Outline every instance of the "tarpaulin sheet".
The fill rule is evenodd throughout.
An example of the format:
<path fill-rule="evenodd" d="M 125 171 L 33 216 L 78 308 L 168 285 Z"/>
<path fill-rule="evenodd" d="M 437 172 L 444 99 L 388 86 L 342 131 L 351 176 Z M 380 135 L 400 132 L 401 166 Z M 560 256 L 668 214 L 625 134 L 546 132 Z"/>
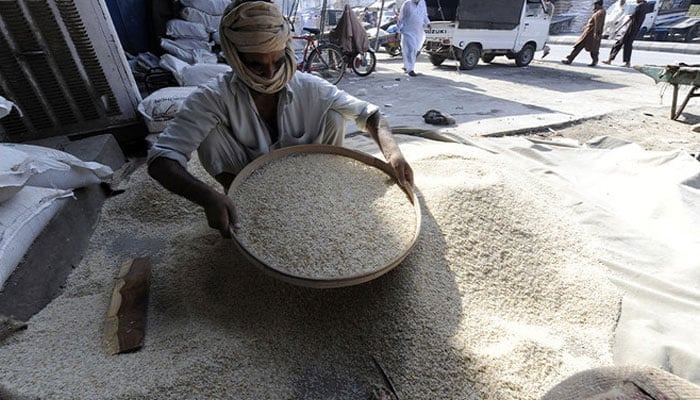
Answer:
<path fill-rule="evenodd" d="M 646 151 L 638 145 L 609 137 L 600 137 L 585 143 L 528 140 L 523 137 L 476 139 L 442 136 L 442 140 L 455 140 L 498 153 L 523 167 L 524 173 L 536 175 L 570 199 L 568 209 L 588 231 L 591 241 L 597 242 L 600 262 L 609 268 L 609 277 L 623 292 L 620 317 L 613 342 L 613 355 L 616 364 L 646 364 L 663 368 L 696 384 L 700 383 L 700 264 L 700 162 L 684 151 Z M 423 133 L 427 137 L 439 137 L 439 134 Z"/>

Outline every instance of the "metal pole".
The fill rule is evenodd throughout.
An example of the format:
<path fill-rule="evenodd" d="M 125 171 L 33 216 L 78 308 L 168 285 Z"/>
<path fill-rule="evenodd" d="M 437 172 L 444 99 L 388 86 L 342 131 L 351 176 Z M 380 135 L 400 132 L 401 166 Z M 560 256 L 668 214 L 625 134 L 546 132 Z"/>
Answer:
<path fill-rule="evenodd" d="M 377 53 L 379 44 L 378 45 L 379 41 L 380 28 L 383 15 L 383 11 L 385 3 L 385 0 L 381 0 L 381 6 L 377 22 L 376 31 L 376 36 L 375 41 L 374 52 Z"/>
<path fill-rule="evenodd" d="M 320 42 L 323 37 L 324 33 L 325 26 L 325 22 L 327 10 L 327 0 L 323 0 L 322 4 L 320 25 L 319 42 Z"/>

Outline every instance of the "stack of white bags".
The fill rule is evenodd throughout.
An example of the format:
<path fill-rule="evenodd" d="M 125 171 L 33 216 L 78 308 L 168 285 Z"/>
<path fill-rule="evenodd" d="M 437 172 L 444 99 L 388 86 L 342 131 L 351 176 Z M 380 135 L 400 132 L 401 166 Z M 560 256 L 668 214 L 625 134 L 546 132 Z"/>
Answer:
<path fill-rule="evenodd" d="M 180 18 L 169 20 L 166 24 L 166 38 L 162 38 L 160 44 L 165 53 L 161 56 L 159 66 L 170 72 L 181 87 L 165 87 L 150 94 L 138 105 L 138 110 L 143 117 L 150 133 L 155 134 L 162 132 L 178 110 L 182 102 L 196 87 L 223 73 L 232 70 L 228 64 L 218 62 L 218 56 L 213 51 L 215 45 L 220 45 L 218 30 L 225 8 L 232 0 L 181 0 Z"/>
<path fill-rule="evenodd" d="M 215 44 L 220 44 L 218 32 L 220 22 L 226 7 L 231 0 L 181 0 L 180 18 L 170 20 L 166 24 L 166 38 L 161 39 L 161 47 L 166 52 L 189 64 L 217 64 L 218 56 L 212 51 Z"/>
<path fill-rule="evenodd" d="M 16 268 L 36 238 L 59 210 L 72 198 L 74 189 L 101 182 L 110 178 L 113 173 L 110 167 L 94 162 L 85 162 L 70 154 L 50 148 L 32 145 L 8 143 L 0 143 L 0 290 Z M 4 107 L 10 102 L 0 96 L 0 119 L 8 114 L 2 110 L 11 110 L 12 106 Z"/>

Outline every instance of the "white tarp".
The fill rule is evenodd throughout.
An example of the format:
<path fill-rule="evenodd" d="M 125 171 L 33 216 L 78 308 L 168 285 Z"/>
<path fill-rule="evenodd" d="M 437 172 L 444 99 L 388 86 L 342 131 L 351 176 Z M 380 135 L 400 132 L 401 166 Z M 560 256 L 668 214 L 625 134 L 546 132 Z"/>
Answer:
<path fill-rule="evenodd" d="M 524 164 L 524 168 L 570 196 L 570 212 L 578 216 L 600 248 L 600 261 L 609 268 L 611 280 L 624 291 L 621 314 L 616 331 L 613 352 L 617 364 L 647 364 L 663 368 L 695 383 L 700 384 L 700 261 L 700 163 L 684 151 L 656 152 L 646 151 L 637 145 L 609 138 L 600 138 L 580 146 L 572 147 L 533 142 L 522 138 L 478 141 L 506 156 Z"/>

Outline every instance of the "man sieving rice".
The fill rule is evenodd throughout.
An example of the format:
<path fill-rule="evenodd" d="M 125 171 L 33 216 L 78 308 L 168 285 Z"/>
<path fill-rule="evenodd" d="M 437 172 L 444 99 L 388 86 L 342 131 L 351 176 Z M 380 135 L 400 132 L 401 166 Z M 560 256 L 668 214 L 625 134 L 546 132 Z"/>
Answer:
<path fill-rule="evenodd" d="M 235 176 L 254 159 L 275 149 L 302 144 L 328 144 L 342 146 L 345 134 L 346 119 L 353 119 L 359 128 L 368 132 L 377 143 L 401 185 L 413 185 L 413 172 L 393 138 L 390 127 L 375 105 L 355 98 L 322 79 L 306 73 L 296 73 L 296 64 L 289 25 L 277 7 L 270 2 L 238 0 L 228 6 L 220 25 L 223 52 L 233 71 L 219 76 L 196 90 L 183 103 L 178 113 L 148 153 L 148 173 L 167 189 L 203 207 L 210 227 L 219 230 L 224 237 L 231 238 L 231 231 L 240 227 L 235 205 L 227 195 L 209 186 L 187 172 L 187 163 L 195 149 L 205 170 L 219 182 L 226 193 Z"/>

